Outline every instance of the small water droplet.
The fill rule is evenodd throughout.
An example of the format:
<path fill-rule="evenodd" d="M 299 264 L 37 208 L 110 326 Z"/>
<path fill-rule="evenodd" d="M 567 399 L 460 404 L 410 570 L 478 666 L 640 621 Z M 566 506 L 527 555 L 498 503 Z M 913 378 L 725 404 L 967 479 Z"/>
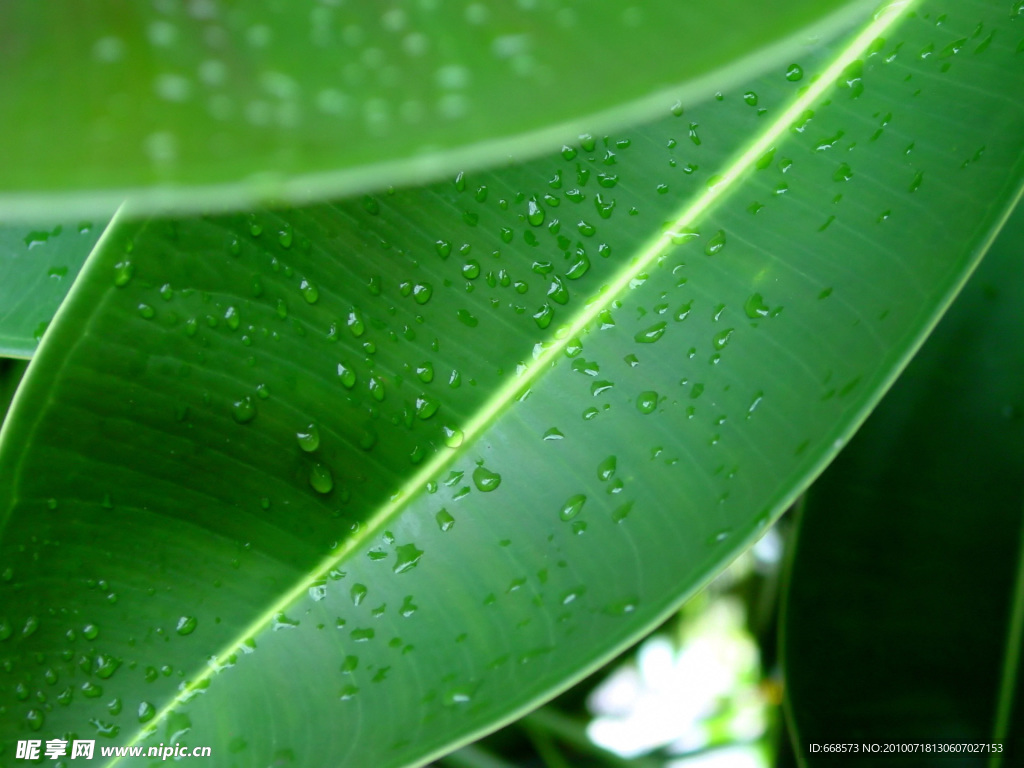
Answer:
<path fill-rule="evenodd" d="M 316 303 L 319 297 L 318 289 L 311 283 L 307 280 L 303 279 L 300 284 L 300 289 L 306 302 L 310 304 Z"/>
<path fill-rule="evenodd" d="M 428 283 L 421 283 L 413 286 L 412 293 L 414 301 L 418 304 L 422 305 L 427 303 L 431 298 L 433 290 L 432 286 Z"/>
<path fill-rule="evenodd" d="M 126 259 L 118 262 L 114 266 L 114 285 L 117 287 L 124 287 L 130 282 L 134 274 L 134 266 L 131 261 Z"/>
<path fill-rule="evenodd" d="M 721 350 L 726 347 L 735 329 L 732 328 L 728 328 L 719 333 L 714 336 L 713 341 L 714 348 L 717 350 Z"/>
<path fill-rule="evenodd" d="M 251 396 L 247 395 L 232 403 L 232 415 L 236 422 L 240 424 L 248 423 L 254 419 L 256 415 L 256 406 Z"/>
<path fill-rule="evenodd" d="M 342 363 L 337 363 L 337 374 L 343 386 L 350 390 L 355 385 L 356 381 L 356 376 L 353 370 Z"/>
<path fill-rule="evenodd" d="M 436 413 L 440 406 L 440 402 L 435 398 L 426 395 L 422 395 L 416 399 L 415 405 L 416 415 L 422 420 L 428 419 Z"/>
<path fill-rule="evenodd" d="M 537 201 L 532 199 L 528 201 L 528 207 L 527 220 L 529 224 L 535 227 L 538 227 L 542 225 L 545 219 L 545 213 L 543 208 L 538 205 Z"/>
<path fill-rule="evenodd" d="M 803 76 L 803 68 L 798 64 L 794 63 L 789 65 L 786 71 L 785 76 L 788 81 L 795 82 L 801 80 Z"/>
<path fill-rule="evenodd" d="M 451 514 L 446 509 L 442 508 L 435 516 L 435 519 L 441 531 L 446 532 L 452 528 L 455 524 L 455 520 Z"/>
<path fill-rule="evenodd" d="M 354 606 L 359 606 L 363 601 L 368 593 L 368 589 L 364 584 L 356 583 L 350 588 L 350 596 Z"/>
<path fill-rule="evenodd" d="M 659 397 L 658 393 L 654 391 L 644 391 L 637 396 L 636 403 L 637 410 L 643 414 L 648 414 L 652 413 L 657 409 Z"/>
<path fill-rule="evenodd" d="M 309 472 L 309 482 L 313 489 L 319 493 L 324 494 L 330 493 L 334 486 L 333 476 L 329 468 L 324 464 L 317 462 L 312 465 Z"/>
<path fill-rule="evenodd" d="M 320 443 L 320 436 L 318 428 L 315 424 L 310 423 L 306 428 L 296 433 L 297 440 L 300 447 L 303 451 L 310 452 L 316 451 Z"/>
<path fill-rule="evenodd" d="M 138 722 L 143 723 L 147 722 L 155 716 L 156 712 L 154 705 L 149 702 L 144 701 L 139 704 L 137 712 Z"/>
<path fill-rule="evenodd" d="M 657 341 L 663 336 L 667 326 L 666 321 L 660 321 L 645 329 L 636 333 L 634 336 L 635 341 L 639 343 L 653 343 Z"/>
<path fill-rule="evenodd" d="M 617 458 L 613 455 L 607 456 L 607 458 L 600 462 L 597 468 L 597 475 L 599 480 L 606 481 L 613 477 L 617 468 Z"/>
<path fill-rule="evenodd" d="M 718 230 L 706 243 L 704 251 L 706 255 L 711 256 L 716 254 L 722 250 L 726 243 L 726 235 L 724 230 Z"/>
<path fill-rule="evenodd" d="M 193 616 L 181 616 L 178 620 L 176 627 L 176 634 L 184 636 L 191 634 L 196 629 L 197 623 L 197 619 Z"/>
<path fill-rule="evenodd" d="M 560 519 L 564 521 L 569 521 L 576 517 L 582 510 L 587 498 L 584 494 L 577 494 L 570 497 L 562 506 L 559 512 Z"/>

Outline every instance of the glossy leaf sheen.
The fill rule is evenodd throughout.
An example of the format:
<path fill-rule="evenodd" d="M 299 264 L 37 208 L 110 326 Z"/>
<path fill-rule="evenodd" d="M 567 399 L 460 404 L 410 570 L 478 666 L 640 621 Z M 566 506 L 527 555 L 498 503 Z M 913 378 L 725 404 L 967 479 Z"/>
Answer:
<path fill-rule="evenodd" d="M 605 122 L 631 122 L 678 98 L 708 97 L 715 88 L 772 64 L 785 67 L 795 32 L 803 39 L 833 34 L 870 13 L 870 4 L 845 0 L 718 0 L 714 3 L 656 0 L 630 5 L 560 0 L 377 3 L 170 2 L 133 5 L 129 14 L 120 3 L 59 0 L 44 6 L 30 0 L 12 0 L 0 8 L 0 93 L 9 119 L 0 123 L 0 211 L 36 217 L 52 215 L 54 201 L 78 215 L 105 213 L 130 195 L 156 209 L 197 210 L 203 206 L 224 210 L 268 199 L 309 200 L 396 183 L 413 183 L 460 166 L 502 162 L 510 151 L 538 153 L 538 139 L 565 141 L 602 114 Z"/>
<path fill-rule="evenodd" d="M 980 268 L 914 361 L 851 443 L 816 483 L 802 514 L 795 557 L 791 565 L 783 633 L 787 691 L 800 751 L 813 741 L 999 743 L 1005 750 L 1001 755 L 973 754 L 971 764 L 1019 765 L 1024 746 L 1021 713 L 1024 589 L 1024 404 L 1020 385 L 1024 374 L 1024 338 L 1019 314 L 1024 295 L 1024 210 L 1019 207 Z M 845 756 L 850 765 L 874 765 L 878 756 Z M 914 764 L 933 765 L 936 758 L 923 756 Z"/>
<path fill-rule="evenodd" d="M 695 110 L 617 135 L 588 137 L 562 155 L 438 184 L 302 209 L 177 221 L 118 218 L 99 245 L 34 361 L 0 444 L 6 526 L 0 555 L 12 566 L 3 590 L 12 673 L 0 680 L 5 742 L 36 732 L 95 734 L 207 745 L 243 764 L 405 765 L 421 763 L 549 698 L 664 617 L 758 534 L 839 448 L 960 284 L 1021 184 L 1024 88 L 1004 4 L 981 2 L 950 7 L 936 2 L 872 45 L 880 26 L 863 35 L 863 66 L 842 61 L 819 83 L 828 101 L 804 109 L 796 99 L 831 59 L 804 58 L 805 81 L 793 82 L 782 71 Z M 972 35 L 977 42 L 947 57 L 917 55 Z M 43 688 L 70 696 L 68 705 L 17 697 Z M 79 693 L 86 682 L 103 687 L 102 698 Z"/>
<path fill-rule="evenodd" d="M 106 217 L 96 223 L 85 221 L 60 223 L 50 226 L 0 225 L 0 356 L 27 358 L 31 356 L 50 321 L 110 218 Z"/>

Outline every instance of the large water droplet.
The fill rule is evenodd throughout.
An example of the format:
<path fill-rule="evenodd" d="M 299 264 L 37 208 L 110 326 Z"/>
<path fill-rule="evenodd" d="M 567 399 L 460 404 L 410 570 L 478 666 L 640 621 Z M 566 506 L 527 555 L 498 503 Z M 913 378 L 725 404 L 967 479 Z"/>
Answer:
<path fill-rule="evenodd" d="M 464 438 L 464 432 L 460 429 L 447 426 L 443 427 L 445 445 L 450 448 L 457 448 L 462 445 Z"/>
<path fill-rule="evenodd" d="M 491 471 L 482 465 L 475 468 L 473 474 L 473 479 L 474 483 L 479 490 L 485 492 L 489 492 L 497 489 L 500 484 L 502 479 L 500 474 Z"/>
<path fill-rule="evenodd" d="M 393 570 L 396 573 L 402 573 L 416 567 L 424 552 L 416 547 L 414 544 L 404 544 L 396 547 L 396 561 Z"/>

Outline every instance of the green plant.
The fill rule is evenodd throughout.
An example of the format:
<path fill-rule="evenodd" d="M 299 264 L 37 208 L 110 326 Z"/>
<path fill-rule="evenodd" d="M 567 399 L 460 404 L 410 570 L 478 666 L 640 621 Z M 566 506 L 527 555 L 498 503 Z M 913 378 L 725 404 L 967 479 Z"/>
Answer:
<path fill-rule="evenodd" d="M 592 670 L 677 608 L 767 527 L 839 452 L 951 302 L 1018 200 L 1024 161 L 1020 3 L 922 0 L 869 13 L 858 3 L 821 22 L 821 3 L 785 3 L 785 16 L 661 3 L 626 12 L 522 2 L 519 12 L 474 3 L 443 32 L 433 4 L 368 12 L 311 9 L 311 28 L 269 7 L 246 17 L 201 4 L 162 7 L 141 21 L 151 43 L 111 33 L 113 17 L 38 51 L 7 45 L 8 57 L 100 60 L 54 81 L 63 99 L 39 99 L 27 65 L 4 68 L 10 98 L 37 119 L 5 122 L 5 210 L 38 218 L 54 200 L 68 216 L 100 217 L 129 196 L 103 232 L 55 317 L 19 388 L 0 438 L 4 619 L 0 627 L 2 742 L 66 734 L 113 743 L 212 745 L 218 765 L 398 765 L 424 762 L 514 718 Z M 28 258 L 69 242 L 80 253 L 102 227 L 11 225 L 3 323 L 6 350 L 28 356 L 46 318 L 13 299 L 71 277 L 73 264 Z M 807 48 L 781 35 L 816 18 L 829 40 L 855 20 L 853 34 Z M 59 143 L 56 105 L 91 129 Z M 683 47 L 670 43 L 693 13 L 710 27 Z M 289 71 L 296 45 L 315 42 L 309 60 Z M 393 67 L 394 57 L 423 54 L 430 65 Z M 17 18 L 28 29 L 49 21 L 26 9 Z M 215 56 L 181 33 L 194 24 Z M 713 73 L 755 44 L 762 53 Z M 651 67 L 620 64 L 658 51 Z M 629 112 L 662 118 L 625 126 Z M 31 151 L 43 137 L 52 158 Z"/>

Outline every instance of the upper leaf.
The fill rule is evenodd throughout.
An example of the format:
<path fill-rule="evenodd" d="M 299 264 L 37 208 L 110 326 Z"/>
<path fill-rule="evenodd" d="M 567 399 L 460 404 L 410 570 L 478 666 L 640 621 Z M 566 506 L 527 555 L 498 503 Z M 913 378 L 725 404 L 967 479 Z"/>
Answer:
<path fill-rule="evenodd" d="M 803 58 L 804 80 L 787 79 L 785 70 L 703 106 L 618 135 L 593 136 L 534 162 L 330 205 L 177 221 L 116 219 L 101 241 L 34 359 L 0 439 L 3 593 L 6 676 L 0 678 L 3 740 L 53 733 L 210 746 L 230 764 L 398 765 L 420 763 L 550 697 L 660 620 L 757 535 L 837 451 L 913 351 L 979 256 L 1024 176 L 1024 83 L 1004 3 L 977 0 L 940 15 L 937 8 L 883 15 L 845 46 Z"/>
<path fill-rule="evenodd" d="M 52 218 L 55 203 L 68 215 L 106 214 L 128 196 L 151 208 L 231 210 L 264 199 L 310 200 L 436 178 L 440 173 L 493 163 L 514 152 L 527 155 L 597 124 L 632 122 L 679 97 L 690 102 L 793 54 L 794 41 L 832 34 L 867 15 L 861 0 L 689 0 L 653 0 L 632 5 L 556 0 L 440 2 L 224 2 L 197 0 L 131 4 L 99 2 L 12 0 L 0 8 L 0 102 L 7 117 L 0 124 L 0 212 Z"/>

